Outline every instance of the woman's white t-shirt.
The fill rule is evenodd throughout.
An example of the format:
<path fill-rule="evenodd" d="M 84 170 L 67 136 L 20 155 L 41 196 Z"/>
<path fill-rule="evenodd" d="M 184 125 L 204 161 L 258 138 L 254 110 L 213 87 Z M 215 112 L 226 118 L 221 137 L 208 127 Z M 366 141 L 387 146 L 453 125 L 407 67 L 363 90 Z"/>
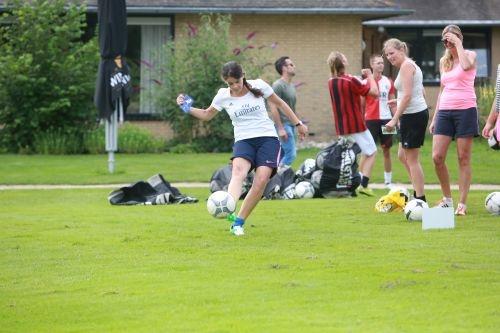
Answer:
<path fill-rule="evenodd" d="M 234 134 L 235 142 L 245 139 L 259 137 L 277 137 L 276 130 L 273 121 L 269 118 L 266 106 L 265 99 L 274 93 L 272 87 L 261 79 L 247 81 L 252 87 L 258 89 L 264 93 L 263 97 L 256 97 L 250 92 L 243 96 L 239 97 L 230 96 L 230 88 L 220 88 L 211 105 L 219 111 L 225 110 L 231 119 L 234 130 Z"/>

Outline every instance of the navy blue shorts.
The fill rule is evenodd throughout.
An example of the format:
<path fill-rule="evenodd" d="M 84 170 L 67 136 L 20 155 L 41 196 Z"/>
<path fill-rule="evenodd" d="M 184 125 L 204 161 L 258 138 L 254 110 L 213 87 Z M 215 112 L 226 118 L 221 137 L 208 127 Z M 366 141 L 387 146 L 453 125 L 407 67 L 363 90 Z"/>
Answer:
<path fill-rule="evenodd" d="M 449 136 L 453 138 L 470 137 L 477 137 L 479 133 L 478 113 L 476 107 L 471 107 L 473 108 L 458 110 L 439 110 L 435 119 L 434 134 Z"/>
<path fill-rule="evenodd" d="M 386 119 L 382 120 L 366 120 L 366 125 L 370 132 L 376 144 L 379 140 L 381 147 L 388 148 L 392 147 L 393 141 L 393 135 L 391 134 L 384 134 L 382 133 L 382 129 L 381 127 L 386 124 L 391 120 L 389 119 Z"/>
<path fill-rule="evenodd" d="M 281 159 L 281 146 L 278 137 L 257 137 L 242 140 L 235 142 L 233 146 L 233 159 L 237 157 L 243 158 L 249 161 L 254 169 L 260 166 L 266 166 L 273 169 L 273 175 L 274 175 Z"/>
<path fill-rule="evenodd" d="M 406 149 L 420 148 L 424 143 L 426 130 L 428 122 L 429 116 L 428 108 L 424 110 L 416 113 L 403 114 L 400 119 L 400 141 L 403 148 Z"/>

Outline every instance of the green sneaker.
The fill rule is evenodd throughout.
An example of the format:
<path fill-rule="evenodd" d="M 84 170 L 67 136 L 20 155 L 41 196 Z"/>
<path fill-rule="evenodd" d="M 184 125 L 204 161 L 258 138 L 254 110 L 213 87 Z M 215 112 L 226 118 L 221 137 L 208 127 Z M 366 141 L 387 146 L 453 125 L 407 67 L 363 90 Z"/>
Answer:
<path fill-rule="evenodd" d="M 230 214 L 226 217 L 228 221 L 233 222 L 236 220 L 236 215 L 234 212 Z"/>
<path fill-rule="evenodd" d="M 371 188 L 367 187 L 359 186 L 361 187 L 359 187 L 357 192 L 361 194 L 363 194 L 367 196 L 374 196 L 373 190 Z"/>

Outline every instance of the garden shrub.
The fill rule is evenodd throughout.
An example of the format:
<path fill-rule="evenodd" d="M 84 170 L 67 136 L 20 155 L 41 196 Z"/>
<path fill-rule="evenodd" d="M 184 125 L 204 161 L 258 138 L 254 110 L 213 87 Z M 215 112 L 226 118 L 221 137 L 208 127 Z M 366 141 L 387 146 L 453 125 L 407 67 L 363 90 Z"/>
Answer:
<path fill-rule="evenodd" d="M 83 153 L 83 148 L 81 142 L 81 136 L 75 133 L 67 132 L 60 130 L 56 130 L 52 131 L 41 131 L 34 134 L 33 149 L 35 153 L 49 155 L 47 154 L 57 155 L 72 154 Z"/>
<path fill-rule="evenodd" d="M 57 136 L 66 134 L 71 136 L 67 141 L 82 141 L 84 133 L 95 125 L 96 111 L 93 105 L 93 96 L 99 56 L 96 39 L 83 43 L 82 37 L 86 23 L 85 6 L 78 6 L 63 0 L 9 0 L 4 3 L 9 10 L 3 14 L 0 32 L 0 148 L 12 152 L 49 151 L 50 142 L 63 146 L 63 140 Z"/>
<path fill-rule="evenodd" d="M 197 149 L 208 152 L 217 151 L 230 151 L 233 143 L 233 128 L 229 117 L 225 111 L 218 114 L 214 120 L 207 122 L 200 121 L 188 114 L 184 114 L 179 108 L 175 101 L 178 93 L 187 93 L 195 99 L 194 107 L 205 108 L 210 105 L 219 88 L 226 86 L 220 77 L 220 71 L 223 64 L 232 60 L 239 62 L 243 67 L 247 77 L 251 79 L 261 77 L 265 68 L 272 64 L 266 47 L 252 44 L 255 32 L 249 33 L 246 38 L 235 42 L 229 37 L 229 29 L 231 22 L 231 17 L 227 15 L 202 15 L 200 25 L 187 24 L 186 28 L 187 36 L 168 43 L 165 48 L 167 62 L 164 68 L 157 69 L 155 72 L 159 86 L 157 100 L 164 110 L 165 119 L 169 121 L 172 126 L 176 138 L 183 144 L 188 144 Z"/>
<path fill-rule="evenodd" d="M 478 107 L 479 115 L 480 131 L 483 128 L 490 112 L 495 96 L 495 87 L 490 84 L 484 84 L 476 88 L 477 105 Z"/>
<path fill-rule="evenodd" d="M 125 123 L 119 127 L 118 136 L 118 151 L 124 153 L 158 153 L 165 150 L 165 142 L 161 139 L 155 138 L 148 130 L 129 123 Z"/>

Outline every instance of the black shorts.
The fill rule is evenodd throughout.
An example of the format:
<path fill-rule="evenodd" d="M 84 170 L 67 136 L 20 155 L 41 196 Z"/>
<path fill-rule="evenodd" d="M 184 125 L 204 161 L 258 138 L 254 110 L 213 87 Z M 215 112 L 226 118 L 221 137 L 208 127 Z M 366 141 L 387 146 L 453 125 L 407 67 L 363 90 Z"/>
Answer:
<path fill-rule="evenodd" d="M 233 156 L 231 159 L 238 157 L 248 160 L 251 164 L 251 169 L 254 169 L 260 166 L 266 166 L 273 169 L 272 176 L 276 173 L 281 157 L 281 147 L 279 139 L 276 137 L 256 137 L 254 138 L 244 139 L 234 143 L 233 148 Z"/>
<path fill-rule="evenodd" d="M 389 148 L 392 146 L 393 142 L 393 135 L 389 134 L 383 134 L 382 131 L 381 127 L 390 121 L 390 119 L 386 119 L 384 120 L 366 120 L 366 125 L 370 132 L 375 142 L 375 143 L 380 142 L 381 147 L 385 148 Z"/>
<path fill-rule="evenodd" d="M 426 130 L 428 123 L 429 118 L 429 114 L 428 109 L 415 113 L 403 114 L 400 119 L 400 140 L 402 147 L 406 149 L 419 148 L 424 144 Z"/>
<path fill-rule="evenodd" d="M 476 107 L 459 110 L 440 110 L 437 112 L 435 120 L 434 135 L 445 135 L 453 138 L 470 137 L 477 137 L 479 133 L 478 112 Z"/>

